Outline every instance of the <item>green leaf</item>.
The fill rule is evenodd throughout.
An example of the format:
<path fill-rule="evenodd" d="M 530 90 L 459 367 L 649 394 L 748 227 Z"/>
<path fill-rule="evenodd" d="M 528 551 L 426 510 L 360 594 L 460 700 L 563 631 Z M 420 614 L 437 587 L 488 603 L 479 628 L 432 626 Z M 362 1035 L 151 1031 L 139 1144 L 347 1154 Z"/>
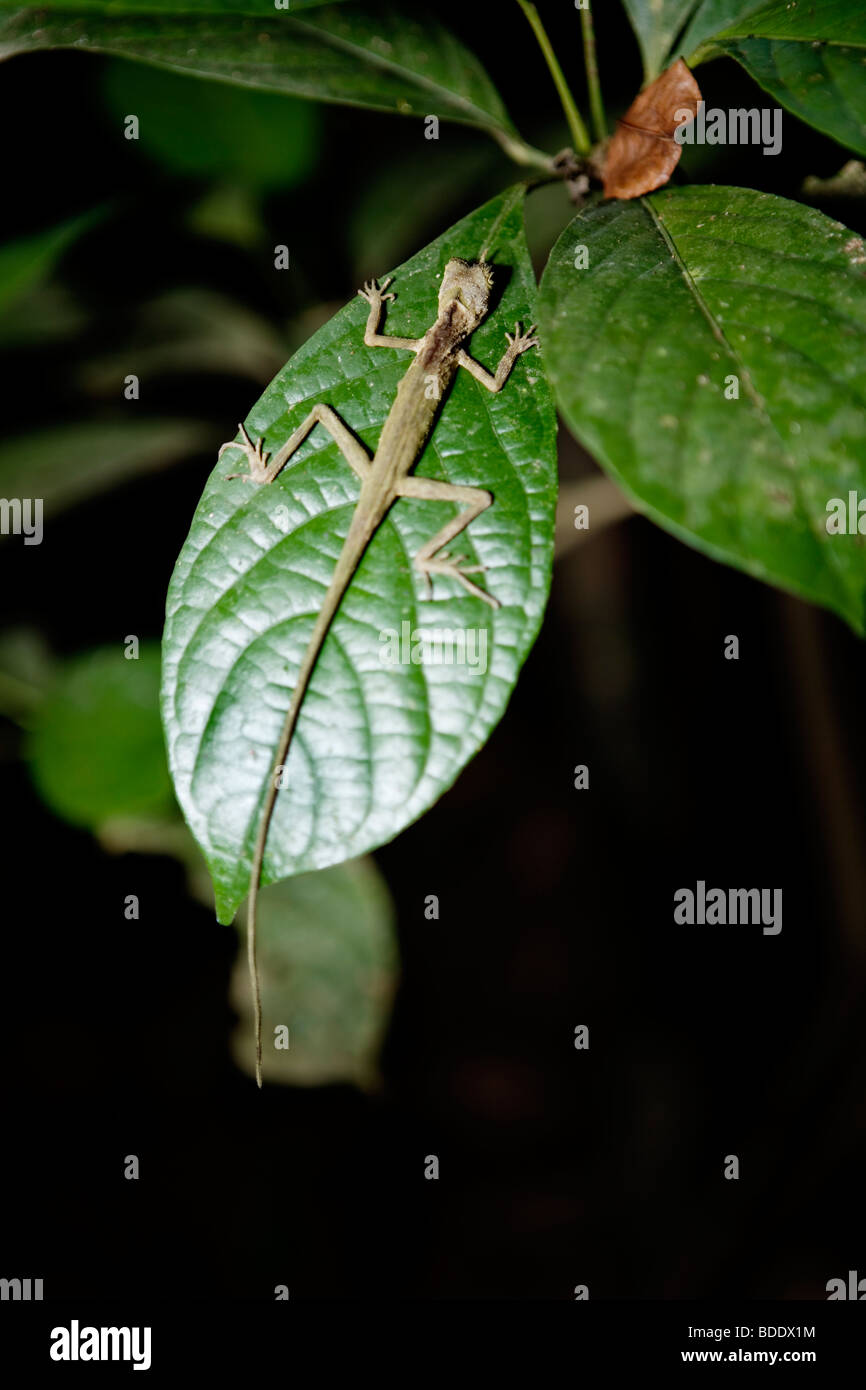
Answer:
<path fill-rule="evenodd" d="M 510 149 L 526 153 L 496 91 L 477 59 L 436 20 L 422 11 L 412 16 L 381 3 L 360 7 L 340 4 L 313 10 L 302 18 L 262 16 L 259 6 L 253 15 L 166 13 L 75 13 L 63 6 L 20 11 L 0 23 L 0 58 L 35 49 L 66 47 L 127 57 L 194 75 L 287 94 L 417 116 L 430 114 L 484 128 Z"/>
<path fill-rule="evenodd" d="M 261 893 L 257 939 L 261 971 L 264 1030 L 263 1074 L 265 1081 L 298 1085 L 352 1083 L 369 1090 L 379 1084 L 378 1060 L 396 989 L 398 966 L 394 908 L 386 887 L 372 860 L 361 859 L 269 886 Z M 231 983 L 231 1001 L 241 1018 L 232 1038 L 232 1053 L 239 1068 L 255 1075 L 255 1043 L 246 953 L 241 949 L 236 960 Z M 275 1029 L 282 1024 L 289 1029 L 289 1049 L 274 1047 Z"/>
<path fill-rule="evenodd" d="M 866 84 L 863 67 L 866 60 L 866 13 L 860 0 L 826 0 L 820 5 L 781 3 L 777 1 L 755 9 L 736 6 L 732 15 L 730 5 L 720 7 L 721 28 L 708 35 L 701 29 L 709 58 L 723 53 L 737 60 L 755 80 L 790 112 L 857 153 L 866 153 Z M 684 45 L 695 40 L 690 33 L 685 36 Z"/>
<path fill-rule="evenodd" d="M 858 0 L 821 0 L 821 4 L 811 3 L 792 4 L 790 0 L 771 0 L 771 3 L 749 8 L 737 8 L 737 13 L 727 27 L 720 31 L 718 37 L 761 37 L 802 42 L 823 41 L 839 44 L 863 44 L 866 40 L 866 15 Z"/>
<path fill-rule="evenodd" d="M 287 12 L 329 7 L 347 0 L 285 0 L 279 9 L 273 0 L 49 0 L 38 8 L 42 14 L 48 11 L 72 12 L 118 17 L 145 14 L 164 14 L 175 16 L 190 14 L 238 15 L 271 16 L 271 9 L 280 17 L 288 17 Z M 0 10 L 22 10 L 20 0 L 0 0 Z"/>
<path fill-rule="evenodd" d="M 31 773 L 43 800 L 59 815 L 74 824 L 94 829 L 113 817 L 169 814 L 173 804 L 159 717 L 159 651 L 156 644 L 142 644 L 138 659 L 126 659 L 120 642 L 114 647 L 100 649 L 65 663 L 54 686 L 36 708 L 26 751 Z"/>
<path fill-rule="evenodd" d="M 122 363 L 117 348 L 82 363 L 75 373 L 75 380 L 88 395 L 117 398 L 126 369 L 151 383 L 162 374 L 221 373 L 249 377 L 258 384 L 267 381 L 284 361 L 287 349 L 284 337 L 263 318 L 244 305 L 214 291 L 195 287 L 171 290 L 141 305 L 123 348 Z M 213 428 L 182 421 L 144 421 L 118 436 L 118 443 L 147 451 L 141 460 L 158 455 L 160 437 L 171 443 L 173 429 L 177 431 L 177 445 L 185 447 L 187 431 L 194 448 L 213 441 Z"/>
<path fill-rule="evenodd" d="M 860 536 L 827 534 L 828 500 L 866 491 L 866 248 L 860 238 L 816 211 L 768 194 L 713 186 L 665 191 L 645 200 L 598 207 L 579 214 L 559 239 L 543 277 L 539 309 L 546 363 L 562 410 L 578 438 L 622 486 L 637 508 L 701 551 L 834 610 L 859 633 L 866 631 L 866 568 Z M 575 269 L 577 247 L 586 246 L 589 269 Z M 739 399 L 725 398 L 733 390 L 732 377 L 739 381 Z"/>
<path fill-rule="evenodd" d="M 213 440 L 212 428 L 196 421 L 149 418 L 121 422 L 75 422 L 0 441 L 0 492 L 5 497 L 42 498 L 46 520 L 69 506 L 138 474 L 159 469 L 208 446 Z"/>
<path fill-rule="evenodd" d="M 234 184 L 264 190 L 291 187 L 301 182 L 317 162 L 320 142 L 320 112 L 313 104 L 272 93 L 207 82 L 192 82 L 176 73 L 127 62 L 108 63 L 102 82 L 107 104 L 121 130 L 126 113 L 135 113 L 139 120 L 139 145 L 166 167 L 183 175 L 231 180 Z"/>
<path fill-rule="evenodd" d="M 89 212 L 81 216 L 73 218 L 51 229 L 0 246 L 0 313 L 5 312 L 11 304 L 49 274 L 65 249 L 93 223 L 99 214 L 95 212 Z"/>
<path fill-rule="evenodd" d="M 622 0 L 639 41 L 643 57 L 645 78 L 647 82 L 655 78 L 665 66 L 665 59 L 676 37 L 696 4 L 696 0 Z"/>
<path fill-rule="evenodd" d="M 399 501 L 377 533 L 337 615 L 307 693 L 268 840 L 265 882 L 352 858 L 389 840 L 435 802 L 486 739 L 501 715 L 541 621 L 549 585 L 555 496 L 555 416 L 538 353 L 521 357 L 503 391 L 494 396 L 461 371 L 415 472 L 490 489 L 495 503 L 460 536 L 460 552 L 489 567 L 483 581 L 503 606 L 497 612 L 447 579 L 436 582 L 431 603 L 410 559 L 455 510 L 445 503 Z M 163 711 L 171 768 L 179 801 L 214 875 L 219 920 L 229 921 L 249 887 L 251 849 L 280 731 L 297 670 L 358 498 L 358 482 L 327 433 L 318 428 L 270 488 L 225 480 L 226 460 L 214 467 L 170 583 L 164 644 Z M 274 449 L 319 401 L 331 405 L 372 450 L 410 359 L 407 353 L 363 346 L 367 305 L 356 296 L 293 357 L 248 415 L 247 428 Z M 472 338 L 472 354 L 492 368 L 516 319 L 530 322 L 536 289 L 523 233 L 522 192 L 518 187 L 481 207 L 392 273 L 398 298 L 387 315 L 387 333 L 420 336 L 435 318 L 438 277 L 449 257 L 475 258 L 487 246 L 501 299 Z M 473 630 L 477 655 L 487 643 L 486 665 L 383 665 L 383 631 L 401 634 L 403 621 L 411 628 Z"/>
<path fill-rule="evenodd" d="M 689 61 L 695 56 L 697 49 L 741 15 L 746 14 L 755 9 L 755 0 L 704 0 L 694 12 L 691 20 L 677 48 L 677 52 Z"/>
<path fill-rule="evenodd" d="M 42 634 L 38 630 L 30 628 L 13 628 L 0 633 L 0 713 L 28 729 L 32 726 L 34 712 L 40 705 L 55 677 L 56 664 Z"/>
<path fill-rule="evenodd" d="M 512 175 L 503 156 L 492 156 L 487 142 L 479 138 L 471 143 L 443 151 L 431 149 L 429 158 L 425 159 L 425 197 L 417 198 L 418 174 L 417 154 L 384 162 L 364 186 L 348 217 L 346 227 L 346 247 L 360 282 L 382 264 L 394 263 L 405 256 L 448 217 L 483 198 L 493 196 Z"/>

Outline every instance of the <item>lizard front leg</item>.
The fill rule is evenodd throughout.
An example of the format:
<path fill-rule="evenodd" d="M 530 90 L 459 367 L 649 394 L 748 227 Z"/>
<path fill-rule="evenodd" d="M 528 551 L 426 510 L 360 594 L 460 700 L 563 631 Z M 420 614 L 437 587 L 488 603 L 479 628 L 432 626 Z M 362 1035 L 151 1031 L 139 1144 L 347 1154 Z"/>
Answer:
<path fill-rule="evenodd" d="M 465 509 L 443 527 L 415 554 L 414 563 L 426 579 L 428 595 L 432 594 L 432 574 L 446 576 L 457 580 L 470 594 L 481 599 L 495 609 L 500 607 L 499 602 L 467 577 L 471 573 L 483 572 L 485 567 L 481 565 L 464 565 L 465 556 L 452 556 L 442 548 L 447 545 L 493 502 L 492 494 L 479 488 L 410 475 L 398 481 L 395 490 L 397 495 L 418 500 L 443 501 L 465 504 Z"/>
<path fill-rule="evenodd" d="M 250 473 L 227 475 L 229 479 L 239 478 L 260 484 L 271 483 L 318 422 L 330 433 L 352 469 L 363 481 L 369 471 L 370 459 L 364 445 L 358 440 L 332 408 L 323 404 L 316 404 L 306 418 L 268 463 L 271 455 L 263 450 L 264 436 L 253 443 L 243 425 L 238 425 L 244 442 L 233 441 L 223 444 L 218 453 L 219 458 L 227 449 L 237 449 L 246 455 L 250 468 Z"/>
<path fill-rule="evenodd" d="M 525 333 L 521 332 L 520 324 L 516 322 L 514 335 L 506 334 L 508 346 L 497 367 L 495 374 L 491 374 L 478 362 L 462 349 L 458 349 L 456 356 L 459 365 L 467 369 L 473 377 L 490 391 L 496 393 L 502 389 L 518 356 L 534 346 L 538 346 L 538 340 L 534 335 L 536 330 L 533 325 Z"/>
<path fill-rule="evenodd" d="M 394 293 L 384 293 L 391 281 L 391 276 L 379 286 L 375 279 L 365 282 L 364 287 L 357 293 L 369 303 L 370 309 L 364 333 L 364 341 L 367 346 L 378 346 L 409 350 L 417 352 L 424 339 L 419 340 L 399 337 L 389 337 L 378 332 L 384 300 L 392 300 L 396 297 Z"/>

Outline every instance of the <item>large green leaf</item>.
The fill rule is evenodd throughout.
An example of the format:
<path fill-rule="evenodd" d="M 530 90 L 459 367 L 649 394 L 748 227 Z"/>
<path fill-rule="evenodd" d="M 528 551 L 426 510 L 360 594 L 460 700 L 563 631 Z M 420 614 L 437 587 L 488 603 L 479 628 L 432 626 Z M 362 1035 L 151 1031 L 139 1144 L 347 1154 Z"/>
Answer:
<path fill-rule="evenodd" d="M 399 501 L 374 538 L 333 625 L 307 695 L 269 836 L 264 879 L 269 882 L 356 856 L 394 836 L 433 803 L 487 738 L 504 707 L 540 623 L 549 584 L 555 492 L 554 412 L 537 351 L 520 358 L 504 390 L 494 396 L 461 371 L 415 472 L 491 489 L 495 503 L 460 537 L 460 550 L 489 568 L 483 579 L 502 606 L 497 612 L 447 579 L 436 583 L 430 603 L 410 558 L 455 510 L 449 503 Z M 212 870 L 220 919 L 228 921 L 248 889 L 252 844 L 280 730 L 297 670 L 358 498 L 358 482 L 326 432 L 318 428 L 272 487 L 225 480 L 227 461 L 219 462 L 207 484 L 170 584 L 164 645 L 163 713 L 177 797 Z M 362 344 L 367 305 L 355 297 L 292 358 L 248 415 L 247 428 L 275 448 L 317 402 L 327 402 L 372 449 L 409 361 L 408 354 Z M 438 277 L 450 256 L 476 257 L 488 247 L 502 298 L 471 340 L 473 355 L 493 367 L 505 345 L 505 330 L 532 315 L 535 287 L 523 231 L 521 189 L 512 189 L 471 214 L 393 273 L 397 300 L 388 313 L 387 332 L 420 336 L 435 317 Z M 464 665 L 383 665 L 381 633 L 405 622 L 412 628 L 474 630 L 487 645 L 486 672 Z"/>
<path fill-rule="evenodd" d="M 866 488 L 866 250 L 860 239 L 818 212 L 767 194 L 713 186 L 665 191 L 647 200 L 603 206 L 578 214 L 555 246 L 541 285 L 540 310 L 545 358 L 562 409 L 575 433 L 623 487 L 639 509 L 704 552 L 836 610 L 860 633 L 866 631 L 866 568 L 860 536 L 827 534 L 827 501 Z M 575 269 L 578 246 L 586 246 L 588 269 Z"/>
<path fill-rule="evenodd" d="M 755 8 L 737 4 L 735 0 L 714 0 L 710 13 L 699 13 L 683 41 L 683 51 L 688 53 L 690 44 L 704 47 L 692 57 L 727 55 L 737 60 L 758 83 L 792 113 L 856 152 L 866 153 L 866 84 L 863 67 L 866 60 L 866 13 L 861 0 L 823 0 L 823 4 L 791 4 L 781 0 Z M 717 29 L 709 24 L 710 19 L 718 23 Z"/>
<path fill-rule="evenodd" d="M 341 4 L 312 10 L 301 18 L 271 11 L 246 14 L 173 13 L 154 6 L 152 13 L 118 11 L 78 13 L 65 5 L 20 11 L 0 21 L 0 58 L 36 49 L 64 47 L 123 56 L 206 78 L 316 99 L 417 116 L 429 114 L 482 127 L 515 152 L 526 154 L 496 91 L 477 59 L 437 20 L 423 11 L 411 15 L 384 4 L 372 3 L 362 7 Z"/>
<path fill-rule="evenodd" d="M 643 57 L 646 82 L 652 80 L 664 67 L 666 57 L 677 34 L 682 28 L 698 0 L 622 0 L 639 41 Z"/>
<path fill-rule="evenodd" d="M 288 13 L 346 3 L 346 0 L 284 0 L 280 8 L 271 0 L 50 0 L 39 8 L 41 13 L 50 10 L 102 15 L 114 18 L 130 15 L 151 14 L 167 14 L 176 16 L 188 14 L 249 15 L 271 17 L 272 9 L 279 17 L 288 18 Z M 0 10 L 22 10 L 20 0 L 0 0 Z"/>
<path fill-rule="evenodd" d="M 398 962 L 394 910 L 387 888 L 372 860 L 363 858 L 267 887 L 261 894 L 257 938 L 262 980 L 263 1034 L 263 1074 L 266 1081 L 285 1084 L 318 1085 L 351 1082 L 368 1089 L 379 1084 L 378 1061 L 397 983 Z M 254 1076 L 256 1051 L 246 953 L 241 949 L 235 961 L 230 998 L 241 1019 L 232 1039 L 232 1052 L 238 1067 Z M 289 1047 L 275 1047 L 275 1028 L 287 1027 Z"/>
<path fill-rule="evenodd" d="M 675 51 L 687 59 L 694 56 L 699 47 L 705 43 L 740 16 L 755 10 L 755 0 L 703 0 L 694 12 L 691 20 Z"/>

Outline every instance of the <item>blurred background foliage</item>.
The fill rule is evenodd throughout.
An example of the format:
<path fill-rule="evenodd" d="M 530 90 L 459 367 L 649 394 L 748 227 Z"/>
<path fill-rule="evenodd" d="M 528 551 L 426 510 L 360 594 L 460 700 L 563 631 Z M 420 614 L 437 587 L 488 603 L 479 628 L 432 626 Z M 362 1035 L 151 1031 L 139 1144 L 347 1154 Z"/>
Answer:
<path fill-rule="evenodd" d="M 49 51 L 0 65 L 6 109 L 22 116 L 6 146 L 0 260 L 0 359 L 6 408 L 0 451 L 0 494 L 44 497 L 48 529 L 41 548 L 0 539 L 7 630 L 0 636 L 0 754 L 8 772 L 10 912 L 18 922 L 9 969 L 39 1000 L 7 1011 L 4 1042 L 22 1068 L 10 1078 L 7 1109 L 38 1192 L 50 1137 L 24 1119 L 37 1092 L 72 1126 L 82 1084 L 94 1089 L 115 1127 L 78 1140 L 67 1167 L 68 1190 L 103 1213 L 89 1265 L 74 1255 L 96 1228 L 65 1216 L 61 1250 L 48 1243 L 55 1287 L 100 1291 L 130 1237 L 104 1187 L 101 1143 L 148 1151 L 157 1184 L 136 1226 L 141 1287 L 164 1262 L 162 1211 L 177 1216 L 220 1290 L 242 1296 L 248 1256 L 280 1273 L 286 1261 L 283 1225 L 250 1234 L 236 1167 L 251 1167 L 275 1211 L 289 1182 L 309 1196 L 292 1218 L 292 1266 L 306 1291 L 330 1296 L 357 1280 L 357 1250 L 375 1251 L 378 1292 L 557 1296 L 591 1266 L 598 1290 L 621 1296 L 707 1296 L 736 1287 L 816 1297 L 815 1270 L 848 1267 L 852 1184 L 863 1154 L 847 1123 L 864 1096 L 863 655 L 838 622 L 707 561 L 640 520 L 575 534 L 566 520 L 589 486 L 610 523 L 627 515 L 586 455 L 562 432 L 564 530 L 550 618 L 501 729 L 438 808 L 378 857 L 397 903 L 370 861 L 267 889 L 262 946 L 270 1009 L 308 1042 L 306 1069 L 288 1051 L 270 1078 L 314 1089 L 257 1096 L 234 1068 L 250 1056 L 238 944 L 207 912 L 208 881 L 171 799 L 157 711 L 158 644 L 166 584 L 215 451 L 286 358 L 370 276 L 380 274 L 515 178 L 515 167 L 486 133 L 443 123 L 438 141 L 424 140 L 422 123 L 219 85 L 93 54 Z M 674 947 L 647 903 L 665 901 L 684 861 L 723 874 L 734 856 L 744 878 L 790 885 L 793 917 L 773 962 L 739 944 L 722 962 L 704 942 Z M 863 183 L 831 181 L 846 160 L 838 145 L 791 120 L 797 134 L 772 161 L 755 149 L 686 146 L 677 176 L 799 193 L 864 232 Z M 483 60 L 527 140 L 554 153 L 568 142 L 545 71 L 516 8 L 444 4 L 437 13 Z M 595 20 L 609 115 L 624 111 L 641 82 L 641 57 L 617 5 L 602 6 Z M 750 1142 L 760 1178 L 743 1208 L 723 1212 L 706 1176 L 708 1161 Z M 527 234 L 538 267 L 573 212 L 564 187 L 553 183 L 529 197 Z M 707 105 L 761 104 L 749 77 L 726 61 L 701 71 Z M 579 94 L 582 80 L 573 7 L 548 5 L 551 34 Z M 578 1021 L 593 1027 L 598 1068 L 576 1081 L 569 1039 Z M 418 1182 L 424 1153 L 449 1152 L 452 1185 Z M 738 631 L 746 660 L 719 672 L 722 636 Z M 383 1075 L 389 1105 L 378 1112 L 342 1084 L 375 1090 Z M 590 763 L 593 798 L 574 796 L 570 767 Z M 445 903 L 442 923 L 422 920 L 428 891 Z M 141 897 L 140 923 L 123 919 L 128 892 Z M 291 271 L 274 271 L 277 244 L 290 246 Z M 123 139 L 128 113 L 140 115 L 140 140 Z M 400 942 L 405 982 L 392 1020 Z M 138 661 L 123 657 L 128 633 L 142 641 Z M 140 378 L 140 399 L 124 398 L 128 376 Z M 32 1253 L 24 1227 L 8 1248 Z"/>

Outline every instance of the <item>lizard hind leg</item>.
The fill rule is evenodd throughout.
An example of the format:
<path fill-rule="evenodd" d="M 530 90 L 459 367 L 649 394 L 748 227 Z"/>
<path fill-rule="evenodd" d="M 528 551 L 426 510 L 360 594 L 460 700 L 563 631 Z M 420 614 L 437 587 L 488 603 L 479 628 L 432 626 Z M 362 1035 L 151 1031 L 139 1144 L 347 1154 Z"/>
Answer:
<path fill-rule="evenodd" d="M 465 509 L 445 525 L 414 556 L 415 566 L 425 578 L 428 596 L 432 596 L 432 575 L 454 578 L 468 592 L 496 609 L 500 607 L 499 601 L 471 580 L 467 575 L 485 571 L 484 565 L 467 565 L 465 555 L 452 556 L 445 547 L 493 502 L 492 495 L 484 489 L 410 475 L 397 482 L 396 495 L 419 500 L 442 501 L 463 504 Z"/>

